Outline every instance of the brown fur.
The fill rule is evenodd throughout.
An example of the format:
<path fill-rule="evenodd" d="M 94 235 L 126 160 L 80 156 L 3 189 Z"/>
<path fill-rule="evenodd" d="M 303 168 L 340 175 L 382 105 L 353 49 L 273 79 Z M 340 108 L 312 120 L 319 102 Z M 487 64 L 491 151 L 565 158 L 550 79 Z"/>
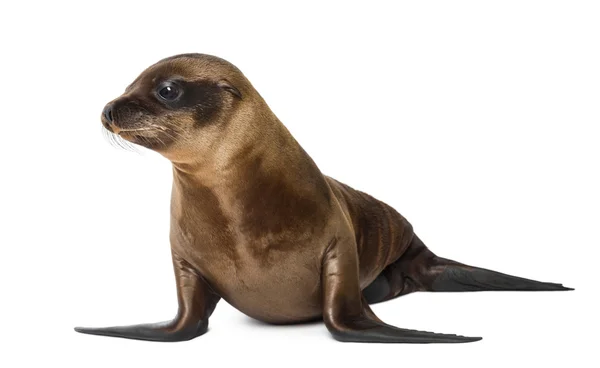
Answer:
<path fill-rule="evenodd" d="M 222 298 L 247 315 L 270 323 L 292 323 L 321 318 L 336 338 L 346 341 L 416 342 L 448 342 L 471 341 L 452 336 L 397 329 L 382 322 L 371 311 L 362 291 L 379 277 L 387 278 L 390 291 L 379 300 L 388 299 L 404 292 L 420 290 L 413 282 L 423 270 L 411 260 L 419 259 L 426 263 L 434 255 L 422 251 L 410 224 L 394 209 L 368 195 L 323 175 L 312 160 L 291 135 L 240 71 L 228 62 L 212 56 L 196 54 L 185 54 L 163 60 L 144 71 L 113 104 L 113 122 L 101 117 L 105 127 L 131 141 L 155 150 L 170 160 L 173 165 L 170 238 L 178 286 L 179 312 L 176 318 L 166 325 L 150 325 L 101 329 L 81 329 L 82 332 L 151 340 L 170 341 L 192 338 L 205 332 L 209 317 L 218 299 Z M 185 104 L 161 101 L 154 91 L 159 84 L 174 78 L 200 89 L 199 101 L 190 100 L 190 90 L 184 91 Z M 219 109 L 210 114 L 210 123 L 200 122 L 197 108 L 203 108 L 208 101 Z"/>

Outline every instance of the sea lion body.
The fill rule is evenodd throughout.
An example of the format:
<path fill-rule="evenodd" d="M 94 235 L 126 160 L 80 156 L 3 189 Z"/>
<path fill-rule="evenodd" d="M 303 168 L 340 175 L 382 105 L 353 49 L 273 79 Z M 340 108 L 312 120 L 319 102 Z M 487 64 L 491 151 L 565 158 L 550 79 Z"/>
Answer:
<path fill-rule="evenodd" d="M 364 193 L 357 191 L 326 176 L 324 192 L 317 190 L 312 199 L 306 194 L 301 198 L 287 199 L 288 203 L 296 203 L 296 207 L 278 207 L 288 213 L 279 215 L 291 223 L 301 223 L 310 231 L 288 233 L 275 229 L 279 224 L 254 224 L 250 231 L 244 231 L 247 212 L 239 210 L 240 217 L 214 210 L 208 203 L 215 202 L 216 196 L 207 189 L 192 194 L 197 198 L 205 196 L 207 200 L 197 201 L 203 205 L 193 209 L 192 221 L 186 221 L 177 205 L 179 190 L 175 186 L 171 239 L 176 251 L 187 256 L 187 260 L 200 272 L 215 291 L 225 300 L 237 309 L 251 317 L 270 323 L 294 323 L 316 319 L 322 316 L 321 292 L 321 271 L 323 255 L 329 245 L 340 237 L 356 237 L 358 246 L 360 283 L 362 288 L 367 287 L 389 265 L 395 262 L 408 247 L 412 238 L 412 226 L 392 208 Z M 301 210 L 322 202 L 322 209 L 305 212 Z M 231 231 L 223 231 L 225 222 Z M 205 237 L 207 233 L 218 234 L 213 237 Z"/>
<path fill-rule="evenodd" d="M 561 285 L 528 280 L 462 264 L 436 256 L 418 238 L 407 220 L 385 203 L 322 174 L 318 167 L 278 119 L 239 69 L 222 59 L 203 54 L 184 54 L 162 60 L 145 71 L 126 89 L 124 94 L 107 105 L 102 113 L 102 123 L 107 130 L 129 141 L 159 152 L 173 163 L 170 238 L 179 309 L 175 319 L 164 323 L 102 328 L 76 328 L 78 332 L 155 341 L 174 341 L 189 340 L 206 332 L 209 318 L 221 297 L 248 316 L 270 323 L 294 323 L 322 318 L 332 335 L 340 341 L 413 343 L 451 343 L 477 341 L 481 338 L 407 330 L 387 325 L 376 316 L 368 305 L 415 291 L 542 290 L 568 290 Z"/>

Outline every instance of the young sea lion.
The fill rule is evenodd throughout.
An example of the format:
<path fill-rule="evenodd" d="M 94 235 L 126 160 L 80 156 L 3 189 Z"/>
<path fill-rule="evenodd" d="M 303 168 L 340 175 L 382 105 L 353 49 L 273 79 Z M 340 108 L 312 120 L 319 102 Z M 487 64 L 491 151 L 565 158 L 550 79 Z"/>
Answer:
<path fill-rule="evenodd" d="M 322 174 L 309 156 L 296 141 L 241 72 L 232 64 L 211 55 L 184 54 L 162 60 L 144 71 L 126 90 L 124 94 L 107 105 L 102 113 L 102 123 L 106 129 L 131 142 L 159 152 L 173 163 L 170 240 L 178 294 L 179 310 L 173 321 L 155 324 L 102 328 L 76 328 L 77 332 L 156 341 L 177 341 L 191 339 L 206 332 L 210 316 L 221 297 L 248 316 L 271 323 L 292 323 L 322 318 L 332 335 L 340 341 L 410 343 L 452 343 L 476 341 L 481 338 L 407 330 L 385 324 L 369 309 L 369 304 L 417 291 L 546 290 L 570 290 L 561 285 L 524 279 L 462 264 L 435 256 L 417 237 L 408 221 L 388 205 Z"/>

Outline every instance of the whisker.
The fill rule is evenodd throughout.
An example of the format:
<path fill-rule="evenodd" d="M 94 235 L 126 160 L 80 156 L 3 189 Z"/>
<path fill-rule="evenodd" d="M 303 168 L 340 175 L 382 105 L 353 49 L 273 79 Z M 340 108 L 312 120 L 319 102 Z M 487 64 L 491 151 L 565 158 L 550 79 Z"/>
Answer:
<path fill-rule="evenodd" d="M 107 139 L 111 146 L 131 152 L 134 152 L 140 154 L 140 151 L 132 144 L 121 137 L 114 133 L 109 131 L 103 127 L 101 127 L 103 132 L 103 136 Z"/>
<path fill-rule="evenodd" d="M 168 129 L 168 132 L 173 134 L 178 138 L 185 141 L 189 141 L 190 137 L 186 135 L 179 131 L 179 127 L 167 120 L 167 121 L 162 122 L 168 127 L 172 129 Z M 167 131 L 164 132 L 167 133 Z"/>

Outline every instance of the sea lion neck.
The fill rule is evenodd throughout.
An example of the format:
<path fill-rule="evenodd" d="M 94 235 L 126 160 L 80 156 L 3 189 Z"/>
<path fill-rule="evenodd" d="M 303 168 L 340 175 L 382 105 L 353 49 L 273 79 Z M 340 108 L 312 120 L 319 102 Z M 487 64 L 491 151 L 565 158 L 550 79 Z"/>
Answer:
<path fill-rule="evenodd" d="M 211 196 L 215 196 L 223 208 L 239 213 L 236 209 L 263 208 L 267 207 L 280 208 L 282 203 L 293 203 L 299 206 L 306 206 L 306 197 L 311 201 L 326 200 L 322 203 L 329 203 L 329 188 L 320 170 L 287 129 L 265 105 L 259 112 L 246 112 L 240 115 L 251 118 L 244 122 L 242 118 L 235 119 L 225 130 L 223 144 L 216 146 L 213 151 L 202 156 L 186 160 L 172 160 L 173 165 L 174 185 L 179 186 L 178 195 L 192 198 L 186 200 L 201 201 L 195 188 L 203 188 L 202 193 L 209 191 Z"/>

